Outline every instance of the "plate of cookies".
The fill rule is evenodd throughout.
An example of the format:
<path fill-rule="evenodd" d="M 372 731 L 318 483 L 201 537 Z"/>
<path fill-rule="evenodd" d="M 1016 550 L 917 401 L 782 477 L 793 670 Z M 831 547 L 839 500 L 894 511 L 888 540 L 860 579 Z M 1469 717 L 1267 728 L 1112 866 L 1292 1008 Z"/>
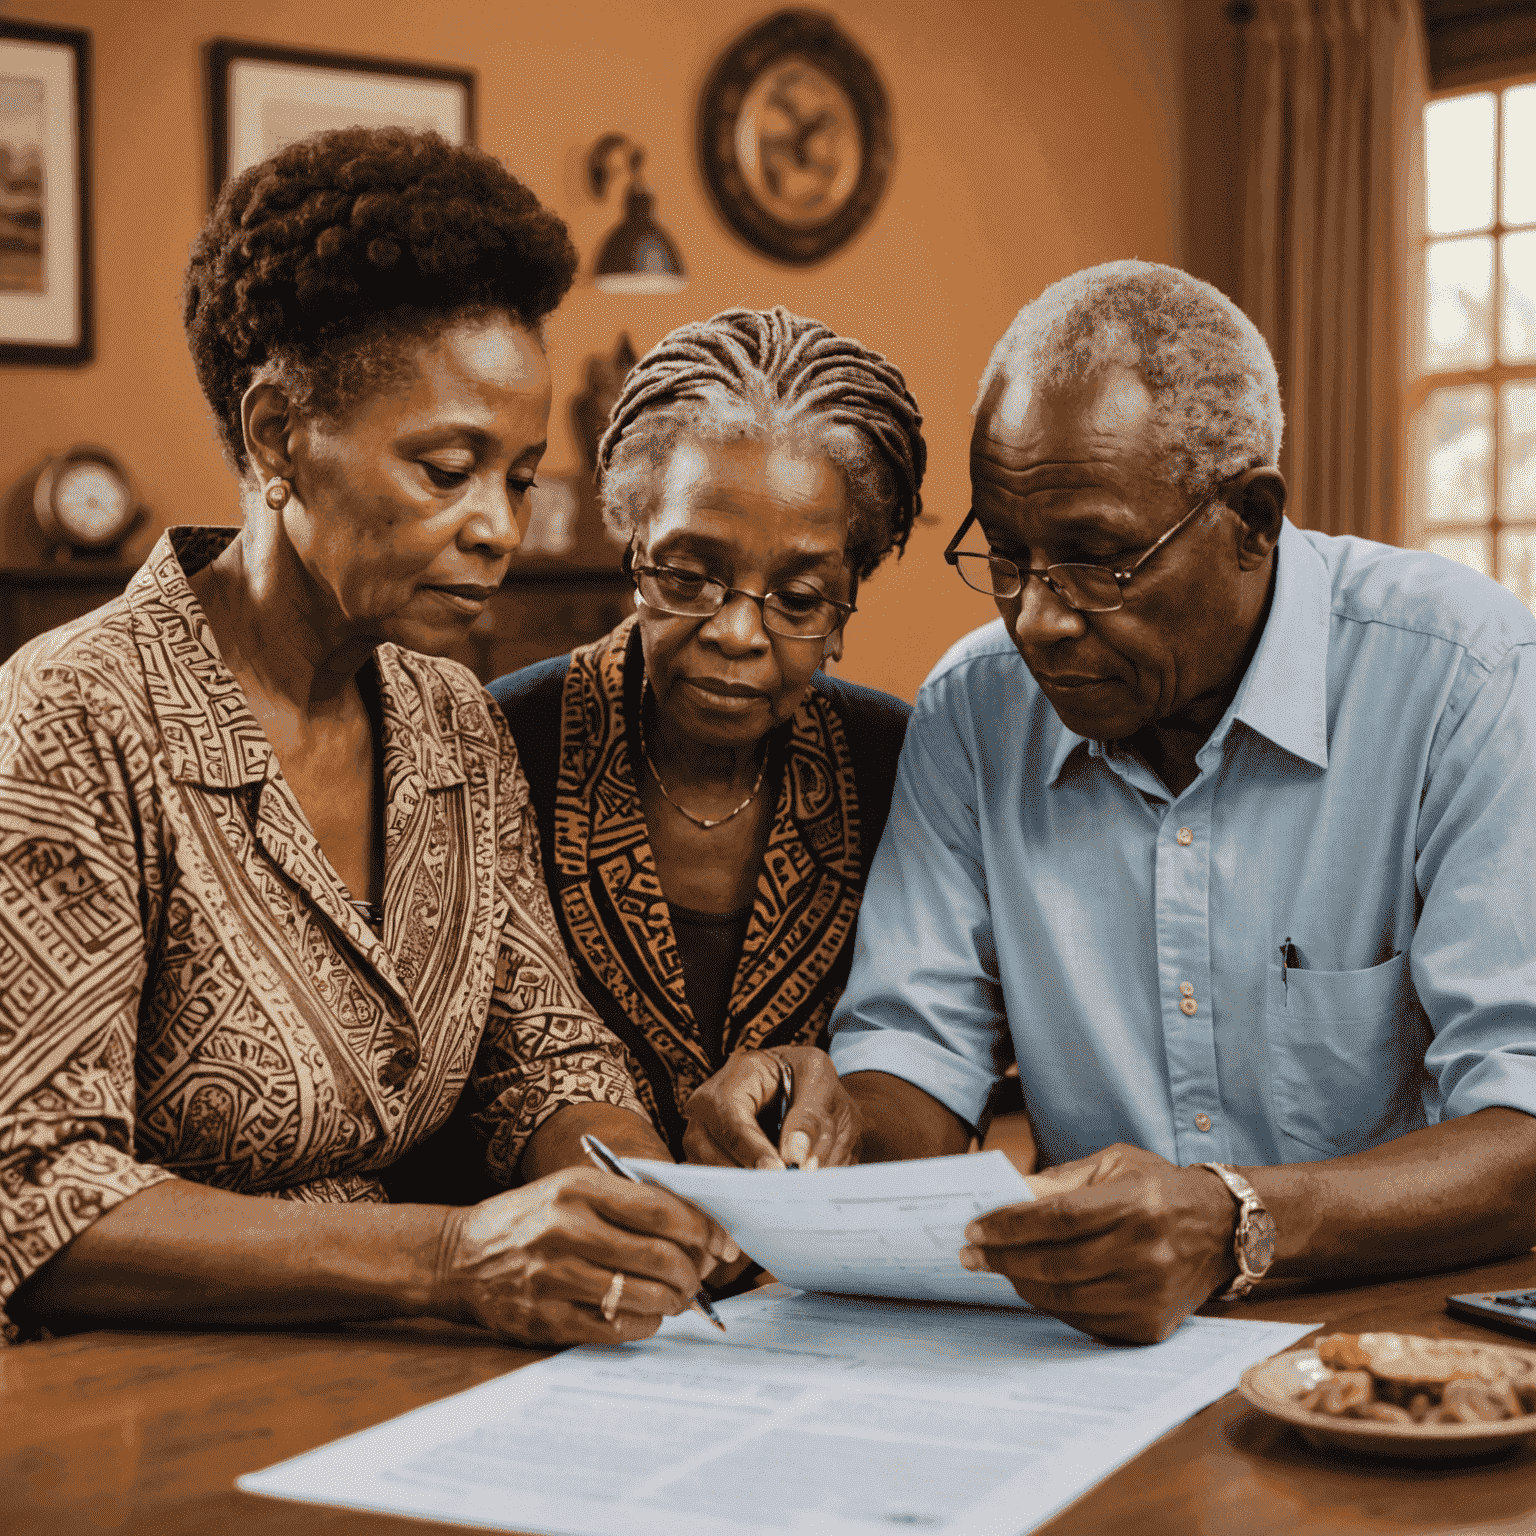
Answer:
<path fill-rule="evenodd" d="M 1479 1341 L 1369 1332 L 1326 1335 L 1309 1348 L 1274 1356 L 1244 1371 L 1238 1390 L 1256 1409 L 1294 1426 L 1309 1444 L 1382 1456 L 1418 1459 L 1468 1457 L 1508 1450 L 1536 1437 L 1536 1350 Z"/>

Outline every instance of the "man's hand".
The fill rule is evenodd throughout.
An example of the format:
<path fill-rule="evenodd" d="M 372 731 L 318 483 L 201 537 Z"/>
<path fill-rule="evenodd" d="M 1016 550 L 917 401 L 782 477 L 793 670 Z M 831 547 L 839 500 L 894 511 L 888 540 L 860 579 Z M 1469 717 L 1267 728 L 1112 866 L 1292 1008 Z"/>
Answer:
<path fill-rule="evenodd" d="M 1237 1273 L 1232 1245 L 1238 1208 L 1221 1181 L 1204 1168 L 1181 1169 L 1155 1154 L 1118 1143 L 1091 1156 L 1030 1176 L 1038 1199 L 989 1213 L 968 1225 L 960 1261 L 969 1269 L 987 1269 L 1009 1278 L 1020 1297 L 1090 1335 L 1141 1344 L 1159 1341 Z"/>
<path fill-rule="evenodd" d="M 793 1164 L 812 1170 L 859 1161 L 859 1116 L 827 1053 L 812 1047 L 778 1047 L 773 1051 L 742 1051 L 733 1056 L 724 1067 L 695 1091 L 684 1109 L 689 1122 L 683 1145 L 688 1162 L 774 1170 Z M 796 1093 L 777 1148 L 764 1136 L 756 1121 L 759 1113 L 776 1100 L 779 1090 L 778 1056 L 787 1061 L 793 1072 Z"/>

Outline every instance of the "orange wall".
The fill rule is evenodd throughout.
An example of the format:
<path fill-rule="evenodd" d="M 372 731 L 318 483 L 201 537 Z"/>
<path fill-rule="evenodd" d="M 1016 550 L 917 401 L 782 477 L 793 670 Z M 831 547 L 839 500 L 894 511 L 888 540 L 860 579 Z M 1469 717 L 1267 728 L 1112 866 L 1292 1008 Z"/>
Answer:
<path fill-rule="evenodd" d="M 953 639 L 993 616 L 986 600 L 965 590 L 939 556 L 967 502 L 966 452 L 970 405 L 989 348 L 1019 305 L 1051 280 L 1095 261 L 1133 255 L 1178 263 L 1191 250 L 1219 282 L 1229 250 L 1194 214 L 1184 173 L 1184 141 L 1217 143 L 1232 125 L 1186 101 L 1185 70 L 1197 76 L 1212 58 L 1188 27 L 1181 0 L 831 0 L 825 5 L 865 48 L 884 78 L 893 108 L 896 167 L 875 219 L 849 247 L 813 269 L 783 269 L 740 244 L 713 215 L 692 157 L 696 92 L 713 60 L 772 0 L 559 0 L 559 4 L 421 4 L 420 0 L 29 0 L 5 13 L 94 33 L 97 360 L 83 369 L 0 369 L 0 492 L 48 451 L 97 440 L 124 458 L 160 526 L 176 522 L 233 522 L 234 483 L 220 458 L 180 335 L 179 276 L 204 209 L 206 160 L 199 48 L 213 36 L 469 65 L 478 72 L 480 142 L 567 219 L 587 264 L 619 207 L 591 202 L 580 178 L 585 148 L 604 130 L 622 131 L 646 144 L 660 215 L 689 264 L 691 285 L 677 297 L 620 299 L 582 283 L 549 324 L 558 392 L 548 469 L 575 469 L 563 404 L 579 388 L 583 359 L 628 329 L 642 351 L 678 323 L 739 303 L 786 303 L 891 355 L 924 406 L 932 464 L 924 498 L 933 520 L 915 533 L 904 562 L 886 568 L 862 592 L 843 672 L 908 697 Z M 1213 0 L 1193 0 L 1188 9 L 1196 31 L 1218 31 Z"/>

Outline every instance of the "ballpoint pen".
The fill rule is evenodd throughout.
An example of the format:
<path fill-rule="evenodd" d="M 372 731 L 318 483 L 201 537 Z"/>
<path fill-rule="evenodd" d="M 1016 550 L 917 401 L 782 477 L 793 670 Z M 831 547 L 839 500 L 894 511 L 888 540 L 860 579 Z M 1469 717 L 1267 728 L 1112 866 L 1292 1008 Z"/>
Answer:
<path fill-rule="evenodd" d="M 781 1057 L 774 1055 L 779 1071 L 779 1097 L 777 1109 L 777 1132 L 774 1139 L 776 1148 L 782 1141 L 784 1125 L 794 1100 L 795 1088 L 793 1070 L 790 1064 Z M 785 1163 L 786 1168 L 799 1168 L 798 1164 Z"/>
<path fill-rule="evenodd" d="M 579 1138 L 582 1148 L 593 1162 L 612 1174 L 629 1181 L 642 1184 L 646 1182 L 623 1166 L 617 1157 L 597 1138 L 589 1134 L 584 1134 Z M 722 1332 L 727 1331 L 706 1292 L 701 1288 L 692 1299 L 692 1309 L 697 1311 Z"/>

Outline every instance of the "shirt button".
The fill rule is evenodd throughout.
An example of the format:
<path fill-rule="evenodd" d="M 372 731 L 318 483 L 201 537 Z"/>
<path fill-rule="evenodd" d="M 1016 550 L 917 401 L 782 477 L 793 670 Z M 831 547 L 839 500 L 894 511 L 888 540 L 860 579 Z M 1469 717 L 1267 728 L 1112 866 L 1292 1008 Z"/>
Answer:
<path fill-rule="evenodd" d="M 1188 1016 L 1194 1015 L 1198 1009 L 1198 1005 L 1196 1001 L 1193 997 L 1186 996 L 1182 1000 L 1180 1004 L 1181 1011 Z"/>
<path fill-rule="evenodd" d="M 1194 1122 L 1197 1129 L 1203 1133 L 1210 1131 L 1212 1124 L 1210 1117 L 1205 1112 L 1200 1112 L 1195 1117 Z"/>
<path fill-rule="evenodd" d="M 1176 834 L 1176 840 L 1179 845 L 1187 847 L 1193 842 L 1194 835 L 1191 829 L 1187 827 L 1180 827 Z"/>
<path fill-rule="evenodd" d="M 1179 984 L 1179 989 L 1181 996 L 1186 998 L 1194 996 L 1194 988 L 1193 984 L 1186 981 Z"/>

